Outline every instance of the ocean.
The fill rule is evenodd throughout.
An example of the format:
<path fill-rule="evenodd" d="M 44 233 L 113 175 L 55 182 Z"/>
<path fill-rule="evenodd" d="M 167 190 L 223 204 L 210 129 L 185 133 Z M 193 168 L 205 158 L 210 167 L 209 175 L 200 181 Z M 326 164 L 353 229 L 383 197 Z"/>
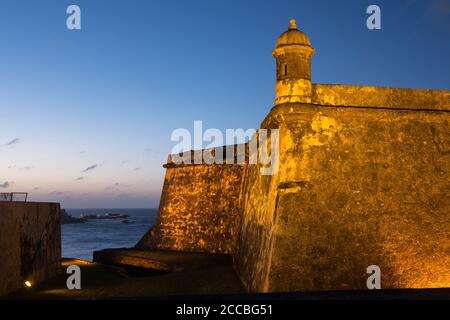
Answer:
<path fill-rule="evenodd" d="M 66 209 L 67 213 L 75 218 L 81 215 L 102 215 L 110 213 L 121 213 L 129 215 L 127 219 L 130 223 L 122 223 L 124 219 L 104 220 L 89 220 L 83 223 L 65 224 L 61 225 L 62 241 L 62 257 L 75 258 L 92 261 L 93 255 L 93 251 L 109 248 L 133 247 L 156 221 L 157 209 Z"/>

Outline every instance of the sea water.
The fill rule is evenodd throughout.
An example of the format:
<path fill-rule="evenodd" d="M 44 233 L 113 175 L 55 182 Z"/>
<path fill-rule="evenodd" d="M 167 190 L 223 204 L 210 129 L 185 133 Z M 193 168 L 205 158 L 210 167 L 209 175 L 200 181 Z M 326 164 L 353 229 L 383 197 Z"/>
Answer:
<path fill-rule="evenodd" d="M 129 215 L 129 218 L 121 219 L 88 220 L 83 223 L 67 224 L 61 225 L 62 241 L 62 257 L 83 259 L 92 261 L 93 251 L 109 248 L 115 248 L 132 247 L 136 244 L 155 222 L 156 218 L 157 209 L 66 209 L 67 213 L 74 217 L 79 217 L 82 215 L 102 215 L 112 213 L 121 213 Z M 125 219 L 129 223 L 123 223 Z"/>

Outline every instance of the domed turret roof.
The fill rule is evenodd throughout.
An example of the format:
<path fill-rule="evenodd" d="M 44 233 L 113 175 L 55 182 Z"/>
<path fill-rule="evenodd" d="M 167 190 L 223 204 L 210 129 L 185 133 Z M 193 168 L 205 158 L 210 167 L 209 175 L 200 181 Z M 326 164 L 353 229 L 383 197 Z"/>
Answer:
<path fill-rule="evenodd" d="M 276 47 L 278 48 L 279 47 L 289 45 L 302 45 L 311 46 L 310 40 L 309 39 L 305 33 L 299 30 L 298 29 L 296 23 L 294 19 L 290 20 L 290 25 L 288 30 L 282 34 L 280 36 L 277 41 Z"/>

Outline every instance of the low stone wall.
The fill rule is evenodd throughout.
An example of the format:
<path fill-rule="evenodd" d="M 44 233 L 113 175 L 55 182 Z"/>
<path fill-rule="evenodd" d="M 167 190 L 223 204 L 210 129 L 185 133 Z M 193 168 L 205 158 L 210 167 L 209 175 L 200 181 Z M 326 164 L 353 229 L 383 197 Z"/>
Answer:
<path fill-rule="evenodd" d="M 245 164 L 225 165 L 198 165 L 167 166 L 167 168 L 156 225 L 138 243 L 137 248 L 153 248 L 183 251 L 221 253 L 230 253 L 234 252 L 239 221 L 241 215 L 240 210 L 240 194 L 244 173 Z"/>
<path fill-rule="evenodd" d="M 25 281 L 29 281 L 34 284 L 47 279 L 56 275 L 60 271 L 61 253 L 60 208 L 59 204 L 53 203 L 33 203 L 11 202 L 0 202 L 0 296 L 18 290 L 23 286 Z"/>

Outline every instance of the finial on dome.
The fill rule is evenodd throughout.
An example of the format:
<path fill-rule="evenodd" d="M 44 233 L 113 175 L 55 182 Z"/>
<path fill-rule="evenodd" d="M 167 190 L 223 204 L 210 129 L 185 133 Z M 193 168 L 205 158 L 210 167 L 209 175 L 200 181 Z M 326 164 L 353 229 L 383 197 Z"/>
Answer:
<path fill-rule="evenodd" d="M 290 21 L 289 30 L 297 29 L 297 27 L 295 19 L 291 19 Z"/>

